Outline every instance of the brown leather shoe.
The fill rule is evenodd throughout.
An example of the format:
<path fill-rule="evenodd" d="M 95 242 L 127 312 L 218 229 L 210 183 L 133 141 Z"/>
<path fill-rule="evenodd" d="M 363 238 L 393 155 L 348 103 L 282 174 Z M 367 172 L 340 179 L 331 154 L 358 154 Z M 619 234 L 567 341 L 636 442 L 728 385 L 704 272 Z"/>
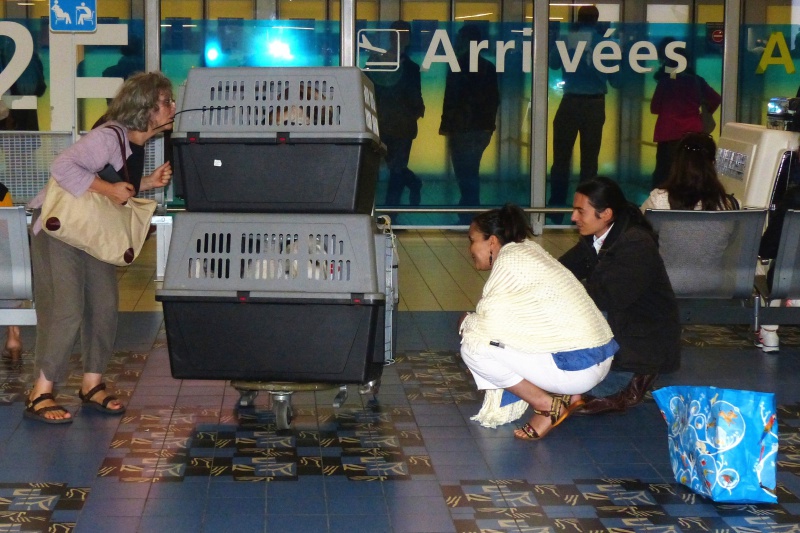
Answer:
<path fill-rule="evenodd" d="M 621 412 L 625 411 L 626 407 L 625 397 L 623 395 L 625 391 L 621 391 L 610 396 L 604 397 L 596 397 L 584 396 L 585 403 L 581 408 L 576 410 L 574 414 L 579 415 L 594 415 L 612 412 Z"/>
<path fill-rule="evenodd" d="M 623 395 L 626 408 L 632 407 L 641 403 L 644 399 L 646 392 L 652 388 L 652 386 L 658 375 L 654 374 L 645 375 L 643 374 L 635 374 L 632 378 L 627 387 L 620 393 Z"/>

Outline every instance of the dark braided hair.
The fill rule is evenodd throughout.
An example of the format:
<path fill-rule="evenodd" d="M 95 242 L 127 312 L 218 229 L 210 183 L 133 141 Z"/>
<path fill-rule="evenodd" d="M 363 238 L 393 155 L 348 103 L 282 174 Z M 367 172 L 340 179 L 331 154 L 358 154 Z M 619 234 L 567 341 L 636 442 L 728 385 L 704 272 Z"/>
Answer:
<path fill-rule="evenodd" d="M 608 208 L 613 210 L 613 222 L 625 218 L 627 223 L 641 226 L 652 232 L 652 226 L 636 205 L 628 201 L 618 184 L 608 177 L 599 176 L 580 183 L 575 191 L 586 196 L 590 205 L 599 213 Z"/>
<path fill-rule="evenodd" d="M 525 213 L 519 206 L 510 203 L 506 203 L 502 208 L 493 209 L 482 213 L 474 217 L 472 222 L 483 235 L 487 239 L 493 235 L 500 241 L 501 246 L 511 242 L 519 243 L 534 235 L 528 219 Z"/>

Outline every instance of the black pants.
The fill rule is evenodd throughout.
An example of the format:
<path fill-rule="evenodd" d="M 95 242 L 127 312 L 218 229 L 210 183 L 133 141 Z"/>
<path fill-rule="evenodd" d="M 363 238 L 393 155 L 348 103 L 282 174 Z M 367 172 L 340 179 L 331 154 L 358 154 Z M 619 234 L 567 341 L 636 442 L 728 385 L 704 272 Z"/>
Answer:
<path fill-rule="evenodd" d="M 553 163 L 550 174 L 550 200 L 548 205 L 555 207 L 567 206 L 567 196 L 571 167 L 571 160 L 575 141 L 580 133 L 580 180 L 584 181 L 597 176 L 599 155 L 601 144 L 603 127 L 605 120 L 605 95 L 573 95 L 565 94 L 562 99 L 553 121 Z"/>

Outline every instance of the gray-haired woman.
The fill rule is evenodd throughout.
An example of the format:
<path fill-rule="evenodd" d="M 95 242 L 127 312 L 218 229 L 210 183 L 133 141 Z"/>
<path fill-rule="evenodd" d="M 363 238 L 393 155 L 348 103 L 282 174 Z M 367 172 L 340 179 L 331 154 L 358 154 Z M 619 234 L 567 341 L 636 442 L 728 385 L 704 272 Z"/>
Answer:
<path fill-rule="evenodd" d="M 67 376 L 69 358 L 74 344 L 80 333 L 83 368 L 82 384 L 78 394 L 84 405 L 107 414 L 120 415 L 126 407 L 114 396 L 106 392 L 102 377 L 112 353 L 117 328 L 118 296 L 115 266 L 101 261 L 46 234 L 39 219 L 46 192 L 44 188 L 28 205 L 33 211 L 31 244 L 37 318 L 37 336 L 35 352 L 36 378 L 26 404 L 24 417 L 47 423 L 60 424 L 72 422 L 72 414 L 56 403 L 53 393 L 54 384 Z M 162 73 L 135 74 L 125 82 L 111 103 L 106 114 L 107 122 L 91 131 L 57 157 L 51 167 L 51 173 L 62 188 L 74 195 L 101 194 L 122 205 L 138 192 L 168 185 L 172 174 L 170 163 L 162 164 L 148 176 L 142 177 L 144 165 L 144 145 L 153 136 L 171 128 L 175 110 L 171 83 Z M 119 179 L 126 161 L 130 183 Z M 118 133 L 122 134 L 124 154 L 121 149 Z"/>

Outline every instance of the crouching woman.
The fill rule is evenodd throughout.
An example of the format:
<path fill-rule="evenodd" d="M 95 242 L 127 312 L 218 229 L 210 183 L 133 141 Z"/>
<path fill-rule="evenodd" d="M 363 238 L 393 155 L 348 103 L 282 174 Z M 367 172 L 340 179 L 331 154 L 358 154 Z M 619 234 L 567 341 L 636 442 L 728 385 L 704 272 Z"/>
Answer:
<path fill-rule="evenodd" d="M 470 254 L 477 270 L 491 270 L 475 312 L 466 314 L 459 325 L 462 358 L 471 371 L 478 389 L 504 389 L 525 401 L 533 408 L 533 417 L 515 432 L 515 438 L 538 441 L 584 403 L 579 396 L 601 382 L 609 371 L 617 345 L 606 321 L 580 282 L 554 258 L 530 238 L 534 235 L 523 210 L 509 203 L 502 208 L 481 213 L 474 218 L 469 229 Z"/>

